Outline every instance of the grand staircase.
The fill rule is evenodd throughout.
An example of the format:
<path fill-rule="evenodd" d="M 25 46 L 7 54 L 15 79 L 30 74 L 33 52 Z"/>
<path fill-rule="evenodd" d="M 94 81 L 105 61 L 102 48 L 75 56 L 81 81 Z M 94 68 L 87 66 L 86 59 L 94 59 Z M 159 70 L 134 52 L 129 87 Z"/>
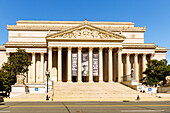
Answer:
<path fill-rule="evenodd" d="M 54 101 L 90 101 L 105 101 L 130 100 L 135 100 L 138 94 L 141 98 L 155 98 L 155 97 L 148 94 L 141 93 L 130 88 L 126 86 L 119 83 L 54 83 L 53 91 L 54 93 Z"/>

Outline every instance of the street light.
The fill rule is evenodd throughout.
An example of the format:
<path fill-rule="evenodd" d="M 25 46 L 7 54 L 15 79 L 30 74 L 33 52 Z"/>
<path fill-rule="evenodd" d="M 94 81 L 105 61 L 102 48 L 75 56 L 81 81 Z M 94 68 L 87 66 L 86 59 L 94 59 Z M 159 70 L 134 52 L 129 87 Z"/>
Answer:
<path fill-rule="evenodd" d="M 48 78 L 50 75 L 50 71 L 48 70 L 46 71 L 47 81 L 47 93 L 46 100 L 49 100 L 48 91 Z"/>
<path fill-rule="evenodd" d="M 131 80 L 134 80 L 134 74 L 133 76 L 134 69 L 132 67 L 131 72 Z"/>

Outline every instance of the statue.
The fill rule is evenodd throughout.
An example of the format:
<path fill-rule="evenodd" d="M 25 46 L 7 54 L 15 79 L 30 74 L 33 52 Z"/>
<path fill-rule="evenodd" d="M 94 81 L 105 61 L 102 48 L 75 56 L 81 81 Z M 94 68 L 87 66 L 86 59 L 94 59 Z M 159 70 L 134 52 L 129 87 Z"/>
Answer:
<path fill-rule="evenodd" d="M 17 78 L 16 86 L 17 85 L 24 85 L 24 80 L 25 78 L 23 74 L 20 74 L 16 76 Z"/>
<path fill-rule="evenodd" d="M 26 90 L 26 85 L 24 83 L 25 76 L 22 74 L 20 74 L 15 77 L 17 77 L 17 81 L 14 85 L 13 84 L 11 88 L 12 88 L 11 92 L 10 96 L 11 94 L 11 97 L 14 97 L 19 94 L 25 94 L 28 90 L 27 88 Z"/>
<path fill-rule="evenodd" d="M 170 85 L 170 76 L 167 76 L 166 79 L 166 85 Z"/>

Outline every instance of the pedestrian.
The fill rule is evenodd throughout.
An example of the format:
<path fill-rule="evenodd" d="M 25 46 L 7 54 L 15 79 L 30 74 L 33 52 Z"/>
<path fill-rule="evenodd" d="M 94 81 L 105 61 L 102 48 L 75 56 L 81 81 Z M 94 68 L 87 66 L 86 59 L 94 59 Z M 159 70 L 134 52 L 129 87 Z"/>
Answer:
<path fill-rule="evenodd" d="M 137 99 L 139 102 L 140 98 L 139 95 L 137 95 Z"/>

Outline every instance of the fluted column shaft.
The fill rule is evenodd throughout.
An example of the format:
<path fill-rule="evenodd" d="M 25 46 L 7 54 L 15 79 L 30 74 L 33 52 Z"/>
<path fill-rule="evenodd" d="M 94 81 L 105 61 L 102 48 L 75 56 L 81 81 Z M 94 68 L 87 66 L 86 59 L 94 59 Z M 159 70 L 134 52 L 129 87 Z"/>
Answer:
<path fill-rule="evenodd" d="M 41 57 L 41 69 L 40 82 L 43 83 L 44 81 L 44 53 L 40 53 Z"/>
<path fill-rule="evenodd" d="M 62 48 L 60 47 L 58 47 L 58 82 L 62 82 Z"/>
<path fill-rule="evenodd" d="M 81 60 L 82 61 L 81 55 L 82 53 L 81 52 L 82 48 L 80 46 L 78 49 L 78 82 L 82 82 L 82 68 L 81 70 L 82 66 Z"/>
<path fill-rule="evenodd" d="M 121 68 L 123 68 L 122 63 L 122 51 L 120 47 L 118 50 L 118 82 L 122 82 L 123 73 L 123 69 Z"/>
<path fill-rule="evenodd" d="M 134 59 L 134 80 L 139 81 L 139 71 L 138 58 L 138 54 L 135 54 Z"/>
<path fill-rule="evenodd" d="M 117 71 L 117 52 L 114 51 L 114 81 L 116 81 Z"/>
<path fill-rule="evenodd" d="M 130 59 L 130 54 L 127 54 L 126 57 L 126 75 L 130 75 L 131 74 L 131 70 Z"/>
<path fill-rule="evenodd" d="M 92 64 L 92 58 L 93 48 L 91 46 L 89 49 L 89 82 L 93 82 L 93 73 L 92 66 L 93 62 Z"/>
<path fill-rule="evenodd" d="M 68 75 L 67 73 L 68 77 L 68 81 L 66 82 L 72 82 L 71 69 L 71 49 L 73 48 L 69 47 L 68 48 L 68 58 L 67 56 L 68 62 L 68 66 L 67 64 L 68 68 L 67 66 L 68 72 L 67 70 Z"/>
<path fill-rule="evenodd" d="M 50 78 L 52 81 L 52 72 L 51 74 L 52 70 L 52 47 L 49 47 L 48 50 L 48 70 L 50 70 Z"/>
<path fill-rule="evenodd" d="M 99 48 L 99 82 L 103 82 L 103 48 Z"/>
<path fill-rule="evenodd" d="M 32 78 L 32 83 L 35 83 L 36 82 L 36 78 L 35 80 L 36 77 L 35 72 L 35 62 L 36 64 L 35 59 L 35 53 L 32 53 L 32 76 L 31 80 Z"/>
<path fill-rule="evenodd" d="M 109 66 L 109 82 L 113 82 L 113 73 L 112 69 L 113 69 L 112 56 L 112 48 L 109 48 L 109 52 L 108 50 L 109 54 L 108 52 L 109 56 L 109 64 L 108 62 Z"/>

